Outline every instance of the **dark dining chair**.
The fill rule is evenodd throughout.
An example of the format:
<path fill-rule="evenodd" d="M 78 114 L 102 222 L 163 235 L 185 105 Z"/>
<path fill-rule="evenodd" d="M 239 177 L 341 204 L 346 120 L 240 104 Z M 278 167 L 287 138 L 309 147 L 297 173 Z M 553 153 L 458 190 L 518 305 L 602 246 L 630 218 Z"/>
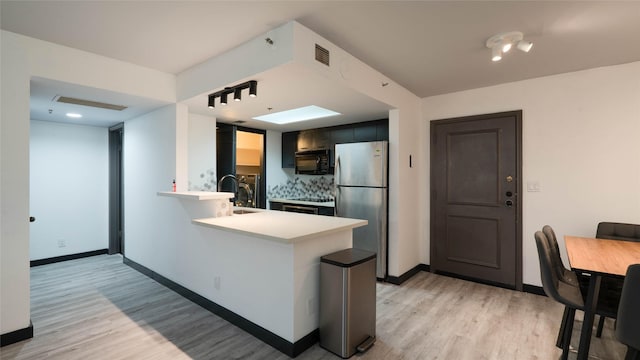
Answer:
<path fill-rule="evenodd" d="M 569 348 L 575 315 L 575 311 L 584 309 L 584 302 L 580 291 L 577 286 L 560 281 L 552 256 L 552 250 L 549 242 L 543 231 L 537 231 L 534 235 L 538 252 L 543 289 L 546 295 L 565 306 L 562 324 L 559 330 L 558 339 L 558 344 L 562 349 L 562 360 L 568 359 Z"/>
<path fill-rule="evenodd" d="M 555 233 L 551 226 L 545 225 L 542 230 L 543 234 L 545 235 L 550 247 L 551 255 L 551 260 L 554 268 L 560 281 L 576 286 L 579 286 L 579 281 L 575 272 L 572 271 L 564 266 L 560 253 L 559 247 Z"/>
<path fill-rule="evenodd" d="M 573 285 L 560 280 L 558 272 L 554 267 L 557 261 L 552 260 L 554 252 L 551 243 L 542 231 L 537 231 L 534 235 L 538 252 L 543 289 L 546 295 L 565 306 L 562 322 L 559 331 L 556 345 L 563 350 L 561 359 L 566 360 L 568 356 L 569 344 L 570 344 L 576 310 L 580 310 L 584 311 L 584 298 L 579 286 Z M 608 304 L 599 301 L 595 313 L 599 315 L 615 318 L 615 309 Z"/>
<path fill-rule="evenodd" d="M 636 264 L 628 267 L 621 295 L 619 306 L 615 332 L 616 338 L 628 348 L 626 355 L 625 360 L 640 360 L 640 268 L 640 264 Z"/>
<path fill-rule="evenodd" d="M 576 273 L 566 268 L 562 261 L 555 231 L 549 225 L 545 225 L 542 230 L 542 231 L 545 236 L 549 246 L 551 264 L 559 280 L 565 283 L 580 288 L 580 283 Z M 569 321 L 569 312 L 566 307 L 565 309 L 556 343 L 557 347 L 562 348 L 563 336 L 563 332 Z M 582 292 L 583 298 L 586 292 Z M 587 281 L 586 279 L 588 286 L 588 278 Z"/>
<path fill-rule="evenodd" d="M 596 238 L 632 241 L 640 242 L 640 225 L 614 222 L 600 222 L 597 227 Z M 621 295 L 624 280 L 615 278 L 603 278 L 600 292 L 602 297 L 609 303 L 618 303 Z M 605 317 L 600 316 L 596 333 L 596 337 L 601 337 L 604 325 Z"/>

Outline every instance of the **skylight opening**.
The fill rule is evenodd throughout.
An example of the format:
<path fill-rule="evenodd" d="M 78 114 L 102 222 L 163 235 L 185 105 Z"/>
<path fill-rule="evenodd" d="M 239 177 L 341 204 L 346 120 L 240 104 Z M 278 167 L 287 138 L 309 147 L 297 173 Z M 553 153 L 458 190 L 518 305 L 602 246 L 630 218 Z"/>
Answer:
<path fill-rule="evenodd" d="M 314 105 L 274 113 L 258 116 L 252 119 L 277 124 L 286 124 L 296 122 L 311 120 L 333 116 L 340 115 L 340 113 Z"/>

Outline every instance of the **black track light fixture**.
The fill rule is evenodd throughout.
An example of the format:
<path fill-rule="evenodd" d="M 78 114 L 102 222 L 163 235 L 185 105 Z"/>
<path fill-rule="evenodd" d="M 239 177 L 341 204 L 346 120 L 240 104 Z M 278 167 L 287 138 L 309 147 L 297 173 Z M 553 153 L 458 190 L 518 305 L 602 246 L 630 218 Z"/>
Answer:
<path fill-rule="evenodd" d="M 226 87 L 222 90 L 209 94 L 208 99 L 208 108 L 215 108 L 215 99 L 219 96 L 221 105 L 227 105 L 228 103 L 227 99 L 229 94 L 233 94 L 234 101 L 241 101 L 241 93 L 243 89 L 249 89 L 249 97 L 257 97 L 257 81 L 251 80 L 237 85 L 236 86 Z"/>
<path fill-rule="evenodd" d="M 257 81 L 251 80 L 253 81 L 249 81 L 249 96 L 252 97 L 256 97 L 257 95 Z"/>

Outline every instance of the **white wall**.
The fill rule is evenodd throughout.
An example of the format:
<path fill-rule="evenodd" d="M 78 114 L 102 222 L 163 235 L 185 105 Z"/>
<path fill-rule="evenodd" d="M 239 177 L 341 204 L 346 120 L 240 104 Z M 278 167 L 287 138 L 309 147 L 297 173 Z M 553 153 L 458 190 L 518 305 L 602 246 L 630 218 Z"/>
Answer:
<path fill-rule="evenodd" d="M 216 118 L 212 117 L 189 113 L 188 126 L 188 186 L 189 190 L 194 190 L 215 191 L 216 181 Z"/>
<path fill-rule="evenodd" d="M 176 106 L 171 105 L 131 120 L 126 121 L 124 127 L 123 152 L 124 196 L 124 207 L 125 255 L 135 261 L 155 270 L 173 262 L 171 256 L 178 245 L 176 241 L 167 241 L 167 237 L 172 240 L 177 237 L 176 229 L 170 228 L 173 221 L 168 200 L 157 196 L 157 191 L 170 191 L 172 180 L 180 178 L 176 164 L 176 150 L 178 142 L 176 136 L 176 121 L 177 111 Z M 182 183 L 177 180 L 177 185 Z"/>
<path fill-rule="evenodd" d="M 108 128 L 38 121 L 31 120 L 30 133 L 30 213 L 38 219 L 30 227 L 30 259 L 35 260 L 108 248 Z M 58 241 L 65 241 L 65 247 L 59 247 Z"/>
<path fill-rule="evenodd" d="M 30 122 L 29 105 L 29 82 L 32 77 L 50 79 L 113 91 L 168 102 L 175 102 L 176 94 L 175 76 L 139 66 L 1 30 L 0 34 L 1 78 L 0 106 L 1 110 L 0 141 L 1 170 L 0 188 L 0 334 L 28 327 L 30 322 L 29 275 L 29 127 Z"/>
<path fill-rule="evenodd" d="M 27 65 L 29 57 L 26 50 L 12 38 L 11 34 L 1 30 L 0 37 L 1 55 L 0 130 L 0 293 L 0 333 L 4 334 L 15 330 L 27 328 L 30 324 L 29 253 L 29 89 L 30 72 Z"/>
<path fill-rule="evenodd" d="M 594 236 L 598 221 L 611 221 L 640 223 L 640 97 L 640 61 L 630 64 L 600 68 L 517 82 L 423 99 L 423 120 L 420 131 L 423 144 L 429 144 L 429 120 L 522 109 L 523 113 L 523 215 L 523 280 L 525 284 L 540 285 L 539 266 L 533 234 L 545 224 L 551 225 L 557 233 L 564 258 L 567 265 L 563 235 Z M 526 183 L 538 180 L 541 192 L 526 192 Z M 423 173 L 422 187 L 429 189 L 428 171 Z M 428 214 L 425 213 L 423 233 L 428 234 Z M 428 192 L 422 198 L 428 204 Z"/>
<path fill-rule="evenodd" d="M 258 240 L 246 236 L 193 225 L 190 220 L 201 217 L 209 217 L 212 212 L 212 202 L 184 200 L 157 195 L 157 191 L 167 191 L 174 176 L 179 178 L 182 171 L 187 172 L 180 165 L 181 159 L 175 155 L 187 147 L 186 138 L 176 134 L 186 133 L 187 107 L 171 105 L 145 115 L 125 122 L 124 139 L 125 229 L 125 255 L 130 259 L 238 314 L 255 322 L 289 341 L 294 342 L 310 332 L 313 316 L 307 314 L 294 332 L 292 325 L 294 320 L 292 300 L 295 289 L 303 288 L 305 280 L 295 276 L 294 266 L 307 266 L 303 264 L 294 264 L 291 256 L 285 256 L 294 251 L 291 246 L 272 241 Z M 220 287 L 216 290 L 213 277 L 220 277 Z M 271 271 L 259 271 L 269 266 Z M 350 236 L 343 240 L 350 243 Z"/>
<path fill-rule="evenodd" d="M 266 134 L 266 178 L 267 182 L 266 184 L 267 194 L 269 189 L 279 184 L 285 183 L 288 178 L 287 174 L 283 168 L 282 170 L 282 133 L 276 131 L 268 130 Z M 267 208 L 269 208 L 269 203 L 267 197 Z"/>
<path fill-rule="evenodd" d="M 399 276 L 410 270 L 421 262 L 421 240 L 419 210 L 422 204 L 417 202 L 416 191 L 416 180 L 423 162 L 420 157 L 420 139 L 417 131 L 420 121 L 421 102 L 419 98 L 395 82 L 302 25 L 294 22 L 294 60 L 346 87 L 351 88 L 363 94 L 394 107 L 389 113 L 389 258 L 388 274 L 392 276 Z M 339 66 L 327 67 L 316 61 L 311 44 L 319 44 L 331 52 L 334 64 L 340 64 Z M 413 167 L 409 167 L 409 155 L 413 157 Z M 387 82 L 386 86 L 380 85 Z"/>

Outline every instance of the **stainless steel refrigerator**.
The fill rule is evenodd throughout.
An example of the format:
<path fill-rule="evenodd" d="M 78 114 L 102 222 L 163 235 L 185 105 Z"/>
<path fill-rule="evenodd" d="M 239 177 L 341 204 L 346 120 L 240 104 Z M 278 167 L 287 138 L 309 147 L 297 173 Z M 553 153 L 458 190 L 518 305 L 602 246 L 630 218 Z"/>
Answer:
<path fill-rule="evenodd" d="M 368 142 L 344 144 L 335 144 L 335 170 L 334 175 L 336 216 L 368 220 L 368 225 L 353 229 L 353 247 L 376 252 L 377 256 L 376 273 L 377 278 L 384 279 L 387 273 L 387 258 L 388 192 L 388 141 L 378 141 L 374 142 Z"/>

